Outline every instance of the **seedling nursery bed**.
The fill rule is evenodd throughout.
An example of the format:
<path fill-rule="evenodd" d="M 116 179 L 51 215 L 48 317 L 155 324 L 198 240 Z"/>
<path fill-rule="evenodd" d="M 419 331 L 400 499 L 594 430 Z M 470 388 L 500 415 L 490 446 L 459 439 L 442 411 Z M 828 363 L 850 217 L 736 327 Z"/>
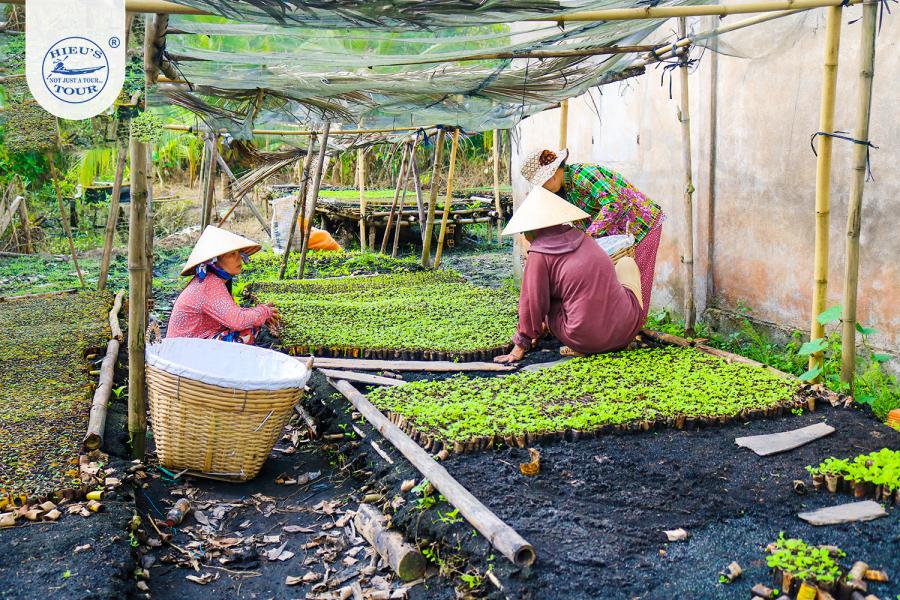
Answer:
<path fill-rule="evenodd" d="M 110 335 L 108 316 L 113 298 L 109 293 L 87 292 L 61 294 L 0 301 L 0 366 L 0 488 L 6 495 L 40 497 L 61 489 L 79 485 L 77 458 L 86 431 L 94 382 L 87 357 L 103 349 Z"/>
<path fill-rule="evenodd" d="M 274 303 L 285 321 L 279 333 L 284 351 L 296 355 L 312 354 L 319 356 L 440 360 L 487 360 L 509 349 L 517 315 L 517 296 L 509 290 L 483 288 L 467 283 L 458 274 L 448 271 L 428 271 L 417 273 L 295 281 L 253 283 L 245 289 L 245 295 L 252 303 Z"/>

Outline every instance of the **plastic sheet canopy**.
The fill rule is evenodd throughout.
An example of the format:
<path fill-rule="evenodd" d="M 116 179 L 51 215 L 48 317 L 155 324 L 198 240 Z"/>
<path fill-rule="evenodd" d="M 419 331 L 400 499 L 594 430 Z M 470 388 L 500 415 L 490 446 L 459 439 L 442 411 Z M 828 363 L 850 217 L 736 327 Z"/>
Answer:
<path fill-rule="evenodd" d="M 460 60 L 475 55 L 530 52 L 536 50 L 578 50 L 641 44 L 660 26 L 659 19 L 560 24 L 530 21 L 526 18 L 581 10 L 643 5 L 618 1 L 514 2 L 451 3 L 426 1 L 376 4 L 367 2 L 225 2 L 188 0 L 179 2 L 249 22 L 234 22 L 221 17 L 172 16 L 166 49 L 191 86 L 182 83 L 157 85 L 151 103 L 188 107 L 212 127 L 225 128 L 237 137 L 247 138 L 252 128 L 312 126 L 326 119 L 353 127 L 409 127 L 445 124 L 473 131 L 510 128 L 526 116 L 550 108 L 597 85 L 623 78 L 636 54 Z M 674 0 L 657 5 L 699 4 L 706 0 Z M 447 22 L 465 25 L 445 26 Z"/>

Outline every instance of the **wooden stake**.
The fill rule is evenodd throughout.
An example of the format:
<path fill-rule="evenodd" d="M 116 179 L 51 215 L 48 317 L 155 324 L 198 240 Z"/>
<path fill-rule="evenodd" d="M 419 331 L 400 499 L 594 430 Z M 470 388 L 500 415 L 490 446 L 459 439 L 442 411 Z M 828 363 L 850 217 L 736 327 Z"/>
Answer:
<path fill-rule="evenodd" d="M 460 484 L 422 448 L 392 423 L 362 394 L 346 381 L 328 381 L 352 403 L 374 429 L 395 446 L 404 456 L 457 510 L 475 528 L 502 554 L 517 566 L 523 567 L 532 565 L 537 557 L 534 548 L 512 528 L 501 520 Z"/>
<path fill-rule="evenodd" d="M 105 236 L 98 281 L 98 290 L 103 291 L 106 286 L 111 259 L 111 255 L 114 243 L 119 209 L 119 205 L 127 150 L 124 143 L 117 142 L 117 157 L 115 177 L 110 200 L 109 213 L 106 225 Z"/>
<path fill-rule="evenodd" d="M 845 283 L 842 320 L 842 363 L 841 380 L 850 385 L 851 395 L 854 391 L 854 382 L 856 354 L 857 296 L 858 290 L 859 244 L 861 225 L 861 212 L 869 147 L 862 144 L 853 144 L 853 169 L 848 209 L 845 270 Z M 863 5 L 863 16 L 860 49 L 859 93 L 857 111 L 857 121 L 854 136 L 856 140 L 868 141 L 873 85 L 875 49 L 876 20 L 878 4 L 872 3 Z"/>
<path fill-rule="evenodd" d="M 684 308 L 685 328 L 689 333 L 693 331 L 695 320 L 693 253 L 693 214 L 692 197 L 694 190 L 691 159 L 691 143 L 688 74 L 687 52 L 685 53 L 679 68 L 680 75 L 681 103 L 679 114 L 679 119 L 681 123 L 683 165 L 685 182 L 684 193 L 685 235 L 683 261 L 685 267 L 684 300 Z M 678 22 L 678 36 L 682 38 L 686 37 L 686 23 L 684 18 L 680 18 Z"/>
<path fill-rule="evenodd" d="M 430 256 L 433 233 L 436 202 L 439 191 L 439 186 L 440 166 L 442 161 L 443 145 L 445 135 L 445 131 L 442 127 L 438 132 L 437 139 L 435 143 L 435 152 L 430 184 L 430 193 L 427 217 L 426 221 L 421 262 L 422 266 L 427 268 L 431 266 L 431 256 Z"/>
<path fill-rule="evenodd" d="M 369 504 L 360 504 L 354 518 L 354 524 L 357 530 L 375 549 L 378 553 L 390 566 L 395 573 L 404 581 L 411 581 L 423 577 L 427 562 L 417 547 L 404 541 L 402 534 L 396 530 L 389 529 L 385 522 L 385 517 L 378 509 Z"/>
<path fill-rule="evenodd" d="M 404 203 L 410 177 L 413 171 L 412 165 L 415 163 L 415 155 L 418 140 L 413 140 L 410 144 L 410 148 L 409 155 L 402 193 L 399 204 L 398 213 L 391 257 L 396 258 L 398 254 L 400 233 Z"/>
<path fill-rule="evenodd" d="M 438 268 L 440 265 L 446 233 L 448 226 L 448 221 L 452 204 L 452 199 L 456 160 L 460 131 L 459 127 L 454 129 L 451 151 L 447 182 L 447 188 L 437 249 L 434 264 L 434 268 Z"/>
<path fill-rule="evenodd" d="M 817 317 L 825 310 L 828 278 L 830 186 L 833 138 L 821 135 L 818 140 L 815 208 L 816 218 L 815 241 L 814 282 L 810 336 L 811 340 L 824 337 L 824 326 L 818 322 Z M 842 13 L 841 6 L 829 8 L 827 12 L 819 127 L 819 132 L 834 133 L 834 121 L 835 98 Z M 820 351 L 809 356 L 809 369 L 822 365 L 823 355 Z"/>
<path fill-rule="evenodd" d="M 330 123 L 326 122 L 323 130 L 318 158 L 318 162 L 315 174 L 312 191 L 312 205 L 309 211 L 309 217 L 307 218 L 305 232 L 302 244 L 300 262 L 298 270 L 298 278 L 303 279 L 305 272 L 305 265 L 309 242 L 312 231 L 312 224 L 315 212 L 320 188 L 327 149 L 327 145 L 330 131 Z"/>
<path fill-rule="evenodd" d="M 279 281 L 283 279 L 291 250 L 298 221 L 304 205 L 302 201 L 306 196 L 307 184 L 309 176 L 309 172 L 313 150 L 317 137 L 310 135 L 306 156 L 304 157 L 300 179 L 300 188 L 297 201 L 295 203 L 286 246 L 283 253 L 278 277 Z"/>
<path fill-rule="evenodd" d="M 108 404 L 114 380 L 114 373 L 121 342 L 122 333 L 118 323 L 118 314 L 121 308 L 125 291 L 119 291 L 116 296 L 114 303 L 109 315 L 110 323 L 114 325 L 104 358 L 101 364 L 98 386 L 94 394 L 90 411 L 88 430 L 83 442 L 84 447 L 89 450 L 98 449 L 102 444 L 104 435 Z"/>
<path fill-rule="evenodd" d="M 65 210 L 62 196 L 58 180 L 58 175 L 52 153 L 48 153 L 48 159 L 55 192 L 57 199 L 62 225 L 68 240 L 70 251 L 75 269 L 82 288 L 84 286 L 84 280 L 83 275 L 78 264 L 72 233 Z"/>
<path fill-rule="evenodd" d="M 365 252 L 368 248 L 366 237 L 365 212 L 367 206 L 365 189 L 366 185 L 365 150 L 361 148 L 357 150 L 357 164 L 359 191 L 360 217 L 359 221 L 360 239 L 360 245 L 361 251 Z"/>
<path fill-rule="evenodd" d="M 148 266 L 145 246 L 148 196 L 147 184 L 148 180 L 147 145 L 132 138 L 130 142 L 131 166 L 131 191 L 128 256 L 129 284 L 128 327 L 128 345 L 129 367 L 128 425 L 134 459 L 143 459 L 146 446 L 145 354 L 145 334 L 147 326 L 147 287 L 146 282 Z"/>
<path fill-rule="evenodd" d="M 502 245 L 502 238 L 503 216 L 500 194 L 499 172 L 500 166 L 500 151 L 501 135 L 499 129 L 493 129 L 493 146 L 492 150 L 493 160 L 493 188 L 495 207 L 497 214 L 497 241 L 498 245 Z"/>
<path fill-rule="evenodd" d="M 380 253 L 384 254 L 386 252 L 387 244 L 390 232 L 401 191 L 406 186 L 407 164 L 408 155 L 405 143 L 401 151 L 401 164 L 398 173 L 397 183 L 389 213 L 380 249 Z"/>
<path fill-rule="evenodd" d="M 558 148 L 561 149 L 566 148 L 567 144 L 568 114 L 569 102 L 570 100 L 566 99 L 561 101 L 560 106 L 560 110 L 559 141 Z"/>

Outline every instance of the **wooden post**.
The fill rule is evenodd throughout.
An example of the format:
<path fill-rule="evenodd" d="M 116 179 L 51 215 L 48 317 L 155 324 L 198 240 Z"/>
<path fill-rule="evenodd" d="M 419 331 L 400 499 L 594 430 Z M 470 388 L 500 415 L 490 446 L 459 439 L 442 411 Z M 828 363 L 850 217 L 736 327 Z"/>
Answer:
<path fill-rule="evenodd" d="M 291 221 L 288 238 L 282 257 L 278 278 L 279 280 L 283 280 L 292 247 L 298 220 L 302 212 L 303 200 L 306 195 L 307 185 L 312 154 L 317 137 L 316 135 L 311 135 L 309 139 L 306 156 L 304 158 L 301 169 L 300 182 L 300 188 Z"/>
<path fill-rule="evenodd" d="M 851 395 L 854 391 L 854 380 L 856 357 L 857 296 L 858 290 L 859 246 L 861 223 L 861 210 L 869 150 L 868 146 L 861 144 L 853 144 L 853 169 L 848 209 L 845 272 L 845 285 L 843 301 L 842 330 L 842 365 L 841 380 L 850 385 Z M 876 22 L 878 5 L 873 3 L 863 5 L 863 16 L 860 49 L 859 91 L 855 140 L 868 142 L 874 70 Z"/>
<path fill-rule="evenodd" d="M 106 286 L 111 259 L 111 254 L 115 238 L 115 234 L 119 210 L 119 204 L 127 150 L 123 142 L 117 142 L 117 159 L 114 183 L 110 199 L 109 214 L 106 225 L 105 236 L 98 281 L 98 290 L 103 291 Z"/>
<path fill-rule="evenodd" d="M 58 205 L 60 216 L 64 231 L 67 237 L 74 266 L 82 288 L 84 286 L 84 280 L 83 275 L 78 264 L 71 228 L 65 210 L 62 196 L 58 180 L 58 176 L 52 152 L 48 154 L 48 160 Z"/>
<path fill-rule="evenodd" d="M 455 169 L 460 129 L 454 129 L 451 151 L 447 182 L 447 188 L 437 249 L 434 264 L 437 269 L 440 265 L 452 202 L 452 198 Z"/>
<path fill-rule="evenodd" d="M 207 159 L 203 195 L 203 213 L 201 217 L 201 233 L 208 225 L 212 224 L 212 217 L 214 213 L 215 176 L 217 137 L 215 133 L 210 133 L 207 138 L 205 144 L 207 151 Z"/>
<path fill-rule="evenodd" d="M 715 295 L 714 280 L 715 221 L 716 181 L 718 121 L 718 68 L 719 64 L 718 37 L 714 37 L 711 41 L 710 72 L 710 85 L 709 130 L 710 134 L 709 145 L 709 156 L 707 190 L 707 241 L 706 306 L 710 305 Z M 709 19 L 715 20 L 716 16 Z"/>
<path fill-rule="evenodd" d="M 833 138 L 826 136 L 819 136 L 817 144 L 817 162 L 815 212 L 816 216 L 815 237 L 814 282 L 810 335 L 811 339 L 824 337 L 824 327 L 816 318 L 825 310 L 828 278 L 830 186 Z M 822 87 L 820 109 L 819 132 L 834 133 L 834 116 L 842 10 L 840 6 L 827 8 Z M 820 351 L 809 356 L 809 369 L 822 365 L 823 355 Z"/>
<path fill-rule="evenodd" d="M 503 216 L 500 192 L 499 172 L 500 164 L 500 152 L 501 134 L 498 129 L 493 129 L 493 147 L 492 151 L 493 157 L 493 188 L 495 207 L 497 214 L 497 241 L 498 245 L 502 245 L 502 238 Z"/>
<path fill-rule="evenodd" d="M 428 268 L 431 264 L 431 258 L 430 254 L 433 235 L 436 202 L 439 191 L 439 185 L 440 167 L 442 159 L 445 131 L 442 127 L 438 132 L 437 139 L 435 143 L 435 153 L 431 177 L 429 202 L 425 227 L 422 256 L 421 262 L 422 266 Z"/>
<path fill-rule="evenodd" d="M 123 336 L 118 320 L 118 314 L 121 308 L 125 292 L 120 290 L 115 297 L 114 303 L 109 315 L 109 321 L 111 329 L 111 336 L 108 342 L 106 353 L 102 361 L 98 385 L 94 393 L 90 410 L 88 430 L 83 442 L 84 447 L 89 450 L 98 449 L 102 444 L 104 435 L 108 404 L 114 380 L 114 373 Z"/>
<path fill-rule="evenodd" d="M 360 248 L 364 253 L 368 248 L 366 237 L 366 228 L 365 211 L 367 206 L 365 189 L 366 185 L 365 150 L 360 147 L 357 151 L 357 162 L 359 193 L 360 217 L 359 221 L 360 239 Z"/>
<path fill-rule="evenodd" d="M 326 122 L 323 130 L 318 158 L 312 190 L 312 205 L 309 211 L 309 216 L 306 221 L 306 227 L 301 250 L 300 263 L 298 269 L 298 278 L 303 279 L 305 271 L 305 265 L 312 228 L 313 219 L 315 215 L 316 206 L 322 178 L 330 130 L 330 122 Z"/>
<path fill-rule="evenodd" d="M 399 242 L 404 204 L 409 180 L 413 170 L 412 165 L 415 161 L 415 155 L 417 144 L 417 140 L 413 140 L 410 144 L 409 155 L 406 172 L 404 178 L 402 194 L 400 199 L 391 257 L 397 258 L 399 247 Z"/>
<path fill-rule="evenodd" d="M 380 253 L 384 254 L 386 252 L 387 244 L 396 209 L 401 192 L 401 190 L 405 192 L 405 188 L 407 181 L 407 160 L 408 156 L 406 144 L 404 143 L 401 153 L 401 164 L 398 173 L 397 183 L 391 206 L 386 223 L 386 226 L 380 249 Z"/>
<path fill-rule="evenodd" d="M 131 190 L 128 259 L 129 282 L 128 329 L 129 376 L 128 383 L 128 426 L 131 439 L 133 458 L 143 459 L 146 446 L 145 357 L 145 334 L 147 326 L 147 290 L 146 281 L 148 268 L 146 251 L 147 191 L 148 174 L 147 145 L 132 138 L 130 142 L 131 168 Z"/>
<path fill-rule="evenodd" d="M 25 232 L 26 246 L 25 251 L 29 254 L 34 252 L 32 241 L 30 226 L 30 219 L 27 208 L 27 198 L 25 189 L 17 175 L 16 179 L 21 190 L 22 200 L 19 205 L 20 225 L 22 225 Z"/>
<path fill-rule="evenodd" d="M 684 252 L 682 260 L 685 266 L 684 301 L 684 309 L 685 329 L 689 332 L 693 331 L 695 320 L 693 252 L 693 214 L 692 197 L 694 190 L 691 159 L 691 143 L 690 120 L 687 53 L 684 53 L 679 70 L 680 74 L 681 102 L 679 113 L 679 119 L 681 123 L 683 168 L 685 181 L 684 186 L 684 207 L 685 221 Z M 678 18 L 678 35 L 681 39 L 686 36 L 686 25 L 685 18 Z"/>
<path fill-rule="evenodd" d="M 401 533 L 394 529 L 389 529 L 384 516 L 378 509 L 368 504 L 360 504 L 353 519 L 356 529 L 373 547 L 398 576 L 405 581 L 411 581 L 422 577 L 427 566 L 427 562 L 417 546 L 405 542 Z"/>
<path fill-rule="evenodd" d="M 569 104 L 569 99 L 561 100 L 560 107 L 560 120 L 559 143 L 558 148 L 562 149 L 567 147 L 568 112 Z"/>

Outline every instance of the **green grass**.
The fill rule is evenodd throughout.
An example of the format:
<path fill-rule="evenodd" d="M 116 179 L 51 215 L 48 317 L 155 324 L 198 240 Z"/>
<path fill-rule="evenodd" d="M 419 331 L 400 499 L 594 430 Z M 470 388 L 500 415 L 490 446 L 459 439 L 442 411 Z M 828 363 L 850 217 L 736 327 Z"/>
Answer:
<path fill-rule="evenodd" d="M 112 303 L 109 293 L 88 292 L 5 302 L 0 303 L 0 366 L 0 490 L 38 496 L 72 485 L 78 486 L 77 467 L 69 462 L 77 457 L 87 425 L 94 378 L 90 376 L 84 355 L 87 350 L 104 346 L 109 338 L 108 312 Z M 73 467 L 76 475 L 67 474 Z"/>
<path fill-rule="evenodd" d="M 800 386 L 760 368 L 726 361 L 691 348 L 664 347 L 633 350 L 574 359 L 552 369 L 497 378 L 471 378 L 460 376 L 443 381 L 409 383 L 403 386 L 375 390 L 368 397 L 379 409 L 403 415 L 420 431 L 447 442 L 464 442 L 478 437 L 552 433 L 567 430 L 594 431 L 604 427 L 664 419 L 736 416 L 748 411 L 773 407 L 792 399 Z"/>
<path fill-rule="evenodd" d="M 453 354 L 503 348 L 508 344 L 517 322 L 517 295 L 508 291 L 484 288 L 465 283 L 459 275 L 445 271 L 425 272 L 327 280 L 257 283 L 250 288 L 258 302 L 274 303 L 285 320 L 282 336 L 285 347 L 322 347 L 343 349 L 404 350 L 416 352 L 435 351 Z"/>

